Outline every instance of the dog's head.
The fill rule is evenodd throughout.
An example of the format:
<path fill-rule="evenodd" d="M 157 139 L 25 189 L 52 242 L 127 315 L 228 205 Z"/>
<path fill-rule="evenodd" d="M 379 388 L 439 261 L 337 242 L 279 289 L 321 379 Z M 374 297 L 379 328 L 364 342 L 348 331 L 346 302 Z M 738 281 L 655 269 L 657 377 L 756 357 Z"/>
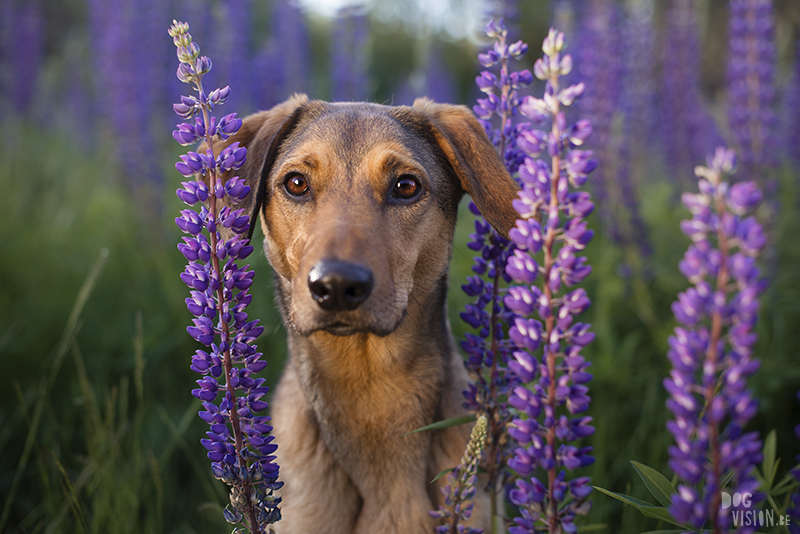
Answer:
<path fill-rule="evenodd" d="M 438 286 L 445 284 L 458 203 L 464 193 L 468 193 L 489 222 L 505 236 L 517 217 L 511 205 L 518 189 L 478 122 L 466 108 L 419 99 L 413 106 L 394 107 L 363 103 L 327 103 L 296 96 L 270 110 L 246 117 L 241 130 L 224 144 L 237 141 L 248 149 L 247 162 L 238 173 L 254 190 L 243 205 L 255 219 L 260 211 L 267 256 L 278 276 L 278 286 L 290 326 L 303 337 L 321 330 L 338 336 L 366 332 L 382 336 L 393 332 L 404 319 L 411 299 L 421 305 Z"/>

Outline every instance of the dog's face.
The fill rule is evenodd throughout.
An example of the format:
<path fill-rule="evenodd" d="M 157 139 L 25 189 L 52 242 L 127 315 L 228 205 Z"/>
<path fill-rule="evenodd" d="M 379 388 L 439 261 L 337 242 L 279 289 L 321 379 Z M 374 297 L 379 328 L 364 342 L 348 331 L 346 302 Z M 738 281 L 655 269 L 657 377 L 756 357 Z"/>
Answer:
<path fill-rule="evenodd" d="M 464 192 L 469 192 L 488 219 L 505 235 L 516 217 L 510 205 L 517 189 L 476 120 L 464 108 L 419 101 L 412 107 L 392 107 L 360 103 L 330 104 L 297 97 L 269 111 L 246 118 L 240 137 L 230 139 L 248 146 L 248 164 L 239 172 L 260 196 L 248 208 L 258 212 L 260 202 L 266 254 L 275 270 L 288 324 L 303 337 L 321 331 L 341 336 L 364 332 L 384 336 L 394 331 L 405 319 L 410 301 L 420 304 L 446 276 L 458 203 Z"/>

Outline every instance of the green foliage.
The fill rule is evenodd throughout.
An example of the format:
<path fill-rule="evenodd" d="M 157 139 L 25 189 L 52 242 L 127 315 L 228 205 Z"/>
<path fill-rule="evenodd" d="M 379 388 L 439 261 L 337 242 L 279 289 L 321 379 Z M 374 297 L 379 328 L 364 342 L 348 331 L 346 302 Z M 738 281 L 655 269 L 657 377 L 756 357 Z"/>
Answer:
<path fill-rule="evenodd" d="M 122 188 L 112 165 L 98 154 L 87 154 L 64 137 L 15 124 L 15 135 L 0 148 L 0 185 L 11 200 L 0 214 L 4 261 L 0 262 L 0 363 L 6 371 L 7 387 L 0 389 L 0 532 L 218 532 L 225 528 L 220 506 L 226 499 L 224 485 L 212 478 L 200 440 L 206 427 L 196 415 L 200 404 L 190 393 L 195 377 L 188 367 L 196 345 L 184 330 L 190 318 L 183 304 L 187 291 L 178 277 L 185 261 L 175 247 L 180 233 L 171 221 L 181 205 L 172 191 L 160 193 L 167 200 L 164 214 L 147 212 L 147 207 L 131 202 L 132 194 Z M 268 323 L 259 345 L 271 362 L 263 375 L 274 385 L 285 355 L 284 335 L 273 301 L 267 261 L 260 255 L 252 260 L 260 274 L 255 283 L 260 300 L 251 306 L 253 314 Z"/>

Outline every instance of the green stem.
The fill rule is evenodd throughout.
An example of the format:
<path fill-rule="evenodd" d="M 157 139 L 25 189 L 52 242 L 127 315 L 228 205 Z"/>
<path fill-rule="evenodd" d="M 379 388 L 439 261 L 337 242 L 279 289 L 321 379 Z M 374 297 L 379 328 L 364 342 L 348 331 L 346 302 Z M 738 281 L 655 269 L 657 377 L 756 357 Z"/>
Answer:
<path fill-rule="evenodd" d="M 218 281 L 217 296 L 219 319 L 223 334 L 223 339 L 228 347 L 224 352 L 224 364 L 226 383 L 226 391 L 230 395 L 232 404 L 229 416 L 234 437 L 236 454 L 239 462 L 244 462 L 242 451 L 244 447 L 241 428 L 236 403 L 236 393 L 231 380 L 233 366 L 230 348 L 230 333 L 228 324 L 223 318 L 224 288 L 223 279 L 218 256 L 212 252 L 212 265 Z M 261 530 L 256 519 L 255 510 L 250 498 L 251 486 L 249 480 L 242 480 L 242 491 L 246 499 L 246 514 L 251 533 L 260 533 Z M 217 220 L 217 198 L 215 193 L 216 183 L 218 179 L 216 168 L 209 168 L 209 208 L 211 220 Z M 216 159 L 213 149 L 212 136 L 206 127 L 205 142 L 213 163 Z M 209 232 L 211 251 L 217 251 L 217 236 L 216 232 Z M 203 103 L 202 108 L 204 124 L 209 125 L 209 113 L 208 106 Z M 198 79 L 196 85 L 199 93 L 203 94 L 202 80 Z"/>

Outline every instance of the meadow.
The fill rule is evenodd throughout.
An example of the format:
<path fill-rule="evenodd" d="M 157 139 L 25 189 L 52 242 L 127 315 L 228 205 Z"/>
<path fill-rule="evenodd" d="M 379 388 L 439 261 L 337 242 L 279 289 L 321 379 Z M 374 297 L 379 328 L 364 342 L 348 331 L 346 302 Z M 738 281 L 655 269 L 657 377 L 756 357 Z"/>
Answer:
<path fill-rule="evenodd" d="M 7 381 L 0 394 L 0 533 L 103 532 L 203 533 L 224 531 L 227 487 L 213 477 L 200 441 L 208 427 L 196 416 L 201 402 L 190 395 L 196 376 L 188 367 L 198 344 L 187 335 L 186 287 L 178 277 L 186 262 L 175 247 L 182 234 L 173 221 L 184 204 L 173 194 L 182 177 L 173 169 L 180 150 L 168 136 L 174 124 L 170 105 L 178 96 L 173 47 L 165 31 L 174 17 L 198 27 L 197 41 L 216 62 L 213 82 L 241 92 L 225 107 L 242 115 L 270 106 L 299 89 L 321 98 L 404 103 L 424 94 L 472 107 L 478 94 L 473 81 L 480 69 L 475 58 L 488 41 L 388 18 L 391 2 L 378 2 L 331 19 L 308 13 L 285 1 L 260 7 L 246 2 L 130 2 L 142 8 L 124 10 L 112 2 L 70 0 L 61 5 L 0 0 L 0 91 L 4 142 L 0 144 L 0 188 L 6 201 L 0 216 L 0 360 Z M 727 114 L 737 95 L 726 87 L 728 6 L 722 1 L 621 2 L 588 0 L 502 5 L 512 27 L 532 48 L 518 68 L 531 68 L 550 23 L 561 27 L 574 44 L 575 79 L 587 82 L 587 104 L 576 112 L 591 117 L 604 188 L 588 221 L 596 236 L 585 252 L 594 271 L 583 284 L 593 303 L 581 320 L 591 323 L 597 338 L 582 351 L 594 376 L 590 388 L 595 464 L 581 470 L 597 486 L 645 499 L 650 495 L 629 462 L 638 461 L 669 475 L 667 448 L 672 443 L 662 381 L 670 369 L 667 340 L 676 324 L 670 305 L 689 284 L 677 267 L 689 243 L 679 224 L 690 216 L 679 200 L 682 191 L 697 191 L 692 170 L 719 141 L 744 151 Z M 767 201 L 760 213 L 770 240 L 760 262 L 769 287 L 760 298 L 755 354 L 762 366 L 748 383 L 760 407 L 748 427 L 764 436 L 776 431 L 779 480 L 796 465 L 800 442 L 793 432 L 800 418 L 800 246 L 800 10 L 791 2 L 774 2 L 771 100 L 767 103 L 770 156 L 740 167 L 765 187 Z M 284 328 L 274 302 L 270 267 L 259 249 L 262 237 L 258 228 L 250 262 L 256 273 L 249 313 L 266 327 L 257 344 L 270 364 L 261 374 L 270 386 L 277 382 L 286 353 Z M 473 252 L 466 247 L 474 218 L 462 202 L 451 269 L 449 315 L 457 340 L 471 329 L 458 316 L 470 299 L 460 288 L 471 271 Z M 587 532 L 637 533 L 666 527 L 595 491 L 592 512 L 578 524 Z M 229 32 L 230 25 L 249 9 L 253 15 L 248 32 Z M 618 55 L 603 52 L 612 34 L 627 36 L 616 43 Z M 693 15 L 676 30 L 673 12 L 682 9 Z M 694 41 L 673 37 L 688 28 L 697 35 Z M 649 15 L 636 19 L 640 5 L 650 6 Z M 478 32 L 490 13 L 481 11 Z"/>

